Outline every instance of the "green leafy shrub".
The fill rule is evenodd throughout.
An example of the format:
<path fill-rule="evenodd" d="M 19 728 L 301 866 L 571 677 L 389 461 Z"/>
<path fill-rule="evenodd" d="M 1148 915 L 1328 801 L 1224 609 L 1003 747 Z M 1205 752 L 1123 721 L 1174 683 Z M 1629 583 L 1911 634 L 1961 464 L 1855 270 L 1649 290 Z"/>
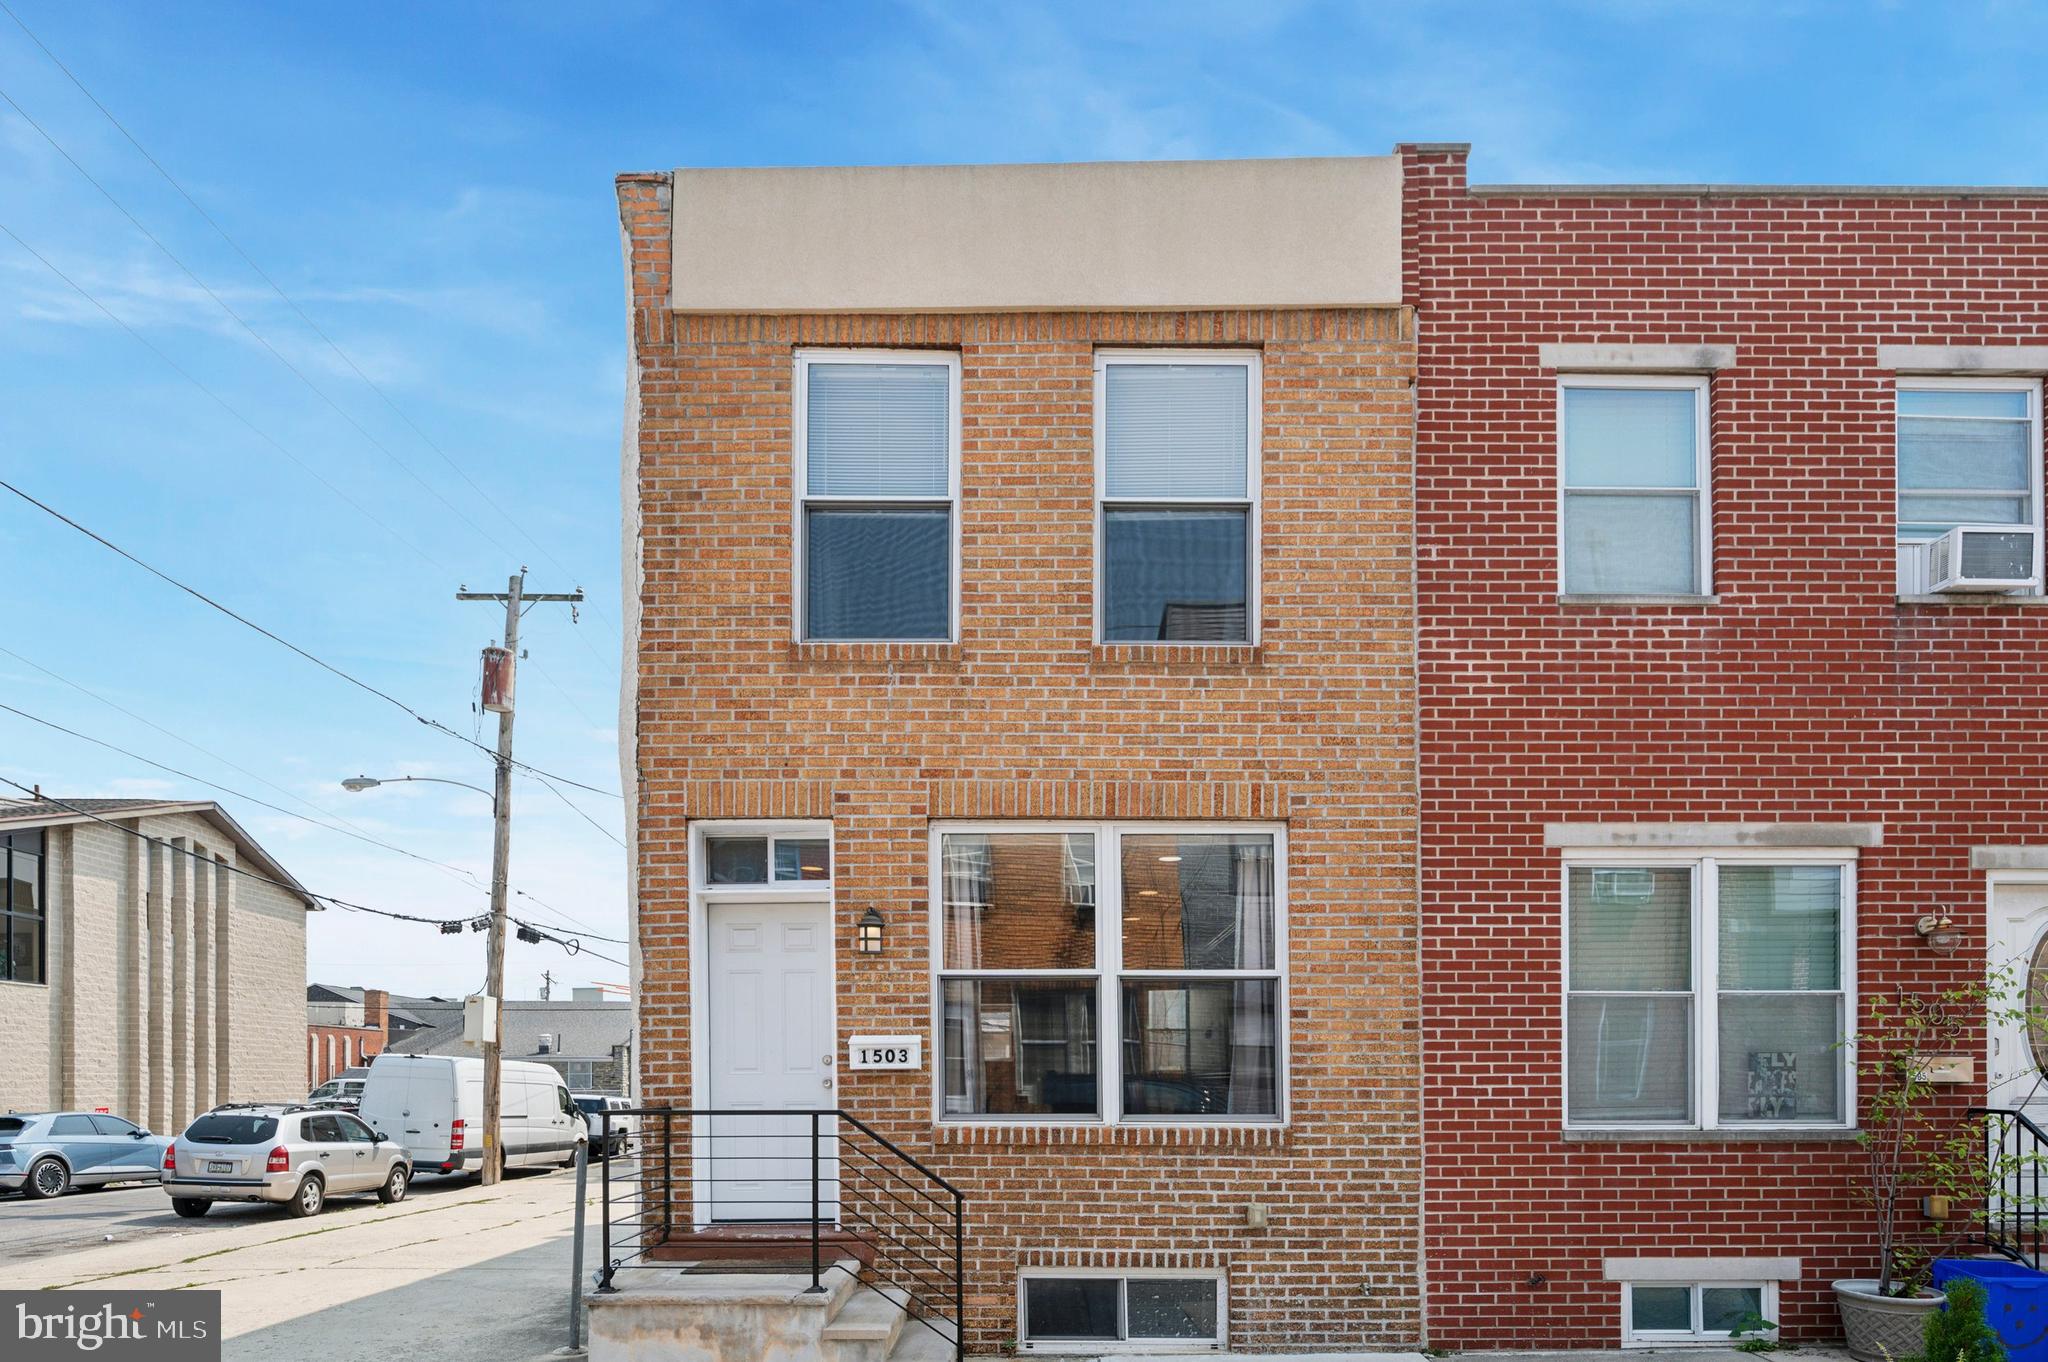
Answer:
<path fill-rule="evenodd" d="M 1925 1327 L 1923 1356 L 1926 1362 L 2006 1362 L 2006 1349 L 1986 1318 L 1987 1295 L 1984 1286 L 1976 1280 L 1965 1277 L 1953 1280 L 1946 1287 L 1946 1307 L 1929 1315 Z"/>

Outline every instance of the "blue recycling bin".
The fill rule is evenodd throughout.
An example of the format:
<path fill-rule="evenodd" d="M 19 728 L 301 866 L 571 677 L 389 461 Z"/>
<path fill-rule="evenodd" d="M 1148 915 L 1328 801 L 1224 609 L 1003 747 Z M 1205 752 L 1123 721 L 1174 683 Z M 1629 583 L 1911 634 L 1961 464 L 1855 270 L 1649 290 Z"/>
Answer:
<path fill-rule="evenodd" d="M 1987 1319 L 2004 1344 L 2011 1362 L 2048 1362 L 2048 1274 L 2005 1259 L 1937 1259 L 1933 1266 L 1932 1281 L 1937 1288 L 1945 1288 L 1949 1282 L 1966 1276 L 1980 1282 L 1985 1289 Z"/>

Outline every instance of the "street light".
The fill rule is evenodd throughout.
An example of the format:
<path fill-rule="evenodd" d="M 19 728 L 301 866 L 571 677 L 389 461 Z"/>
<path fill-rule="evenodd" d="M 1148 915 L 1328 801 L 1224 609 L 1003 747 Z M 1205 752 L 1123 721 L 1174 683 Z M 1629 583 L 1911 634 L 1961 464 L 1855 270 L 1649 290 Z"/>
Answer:
<path fill-rule="evenodd" d="M 496 803 L 496 797 L 491 791 L 464 782 L 435 777 L 406 776 L 385 778 L 374 778 L 362 775 L 341 780 L 342 787 L 351 792 L 360 792 L 386 784 L 418 782 L 450 784 L 482 794 Z"/>

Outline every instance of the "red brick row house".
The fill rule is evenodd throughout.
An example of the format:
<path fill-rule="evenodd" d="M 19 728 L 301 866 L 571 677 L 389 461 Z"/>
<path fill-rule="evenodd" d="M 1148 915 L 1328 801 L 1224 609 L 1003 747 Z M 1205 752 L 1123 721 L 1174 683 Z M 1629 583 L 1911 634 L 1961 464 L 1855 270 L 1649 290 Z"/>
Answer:
<path fill-rule="evenodd" d="M 966 1340 L 974 1351 L 1610 1346 L 1724 1339 L 1736 1313 L 1763 1313 L 1793 1339 L 1837 1336 L 1827 1283 L 1873 1267 L 1870 1220 L 1853 1202 L 1857 1093 L 1841 1039 L 1876 992 L 1980 977 L 1987 952 L 2029 960 L 2048 915 L 2048 809 L 2030 783 L 2041 594 L 2041 198 L 2011 191 L 1470 188 L 1461 147 L 1410 146 L 1391 158 L 1123 166 L 694 171 L 620 177 L 631 347 L 624 477 L 629 620 L 625 773 L 633 805 L 641 1099 L 681 1110 L 844 1111 L 963 1194 Z M 700 1173 L 679 1236 L 702 1248 L 803 1193 L 762 1155 L 743 1190 Z M 2034 1086 L 2024 1035 L 1988 1036 L 1956 1104 Z"/>
<path fill-rule="evenodd" d="M 1829 1284 L 1875 1268 L 1873 1217 L 1855 1198 L 1856 1075 L 1840 1039 L 1869 998 L 1982 979 L 1988 958 L 2036 976 L 2048 904 L 2048 798 L 2035 776 L 2044 748 L 2041 377 L 2048 369 L 2048 194 L 2024 190 L 1469 186 L 1462 147 L 1405 148 L 1405 298 L 1418 316 L 1417 532 L 1420 573 L 1423 956 L 1430 1339 L 1450 1347 L 1579 1346 L 1688 1337 L 1756 1302 L 1794 1338 L 1839 1336 Z M 2036 1103 L 2042 1074 L 2025 1034 L 1977 1031 L 1954 1102 Z M 1942 539 L 1959 524 L 1986 527 L 1951 564 Z"/>

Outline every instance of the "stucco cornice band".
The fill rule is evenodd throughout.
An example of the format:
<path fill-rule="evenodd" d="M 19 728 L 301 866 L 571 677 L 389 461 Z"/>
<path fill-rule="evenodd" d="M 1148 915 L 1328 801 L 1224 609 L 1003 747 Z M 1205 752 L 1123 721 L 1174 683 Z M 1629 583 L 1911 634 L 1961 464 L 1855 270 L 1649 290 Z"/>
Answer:
<path fill-rule="evenodd" d="M 2048 374 L 2048 346 L 2029 345 L 1974 346 L 1900 345 L 1878 345 L 1876 349 L 1878 368 L 1906 374 L 1951 374 L 1997 376 L 2024 376 Z"/>
<path fill-rule="evenodd" d="M 1794 1257 L 1697 1256 L 1664 1258 L 1608 1258 L 1603 1261 L 1604 1280 L 1640 1282 L 1797 1281 L 1801 1275 L 1801 1259 Z"/>
<path fill-rule="evenodd" d="M 1538 347 L 1542 368 L 1583 372 L 1619 371 L 1707 373 L 1735 366 L 1737 349 L 1731 345 L 1567 343 L 1552 343 Z"/>
<path fill-rule="evenodd" d="M 1750 848 L 1767 849 L 1871 847 L 1882 845 L 1882 824 L 1872 823 L 1807 824 L 1781 823 L 1546 823 L 1543 836 L 1547 847 L 1574 848 Z"/>
<path fill-rule="evenodd" d="M 1401 303 L 1401 162 L 1391 157 L 1040 165 L 682 169 L 674 174 L 670 307 L 684 313 L 875 313 L 1202 309 L 1397 306 Z"/>

